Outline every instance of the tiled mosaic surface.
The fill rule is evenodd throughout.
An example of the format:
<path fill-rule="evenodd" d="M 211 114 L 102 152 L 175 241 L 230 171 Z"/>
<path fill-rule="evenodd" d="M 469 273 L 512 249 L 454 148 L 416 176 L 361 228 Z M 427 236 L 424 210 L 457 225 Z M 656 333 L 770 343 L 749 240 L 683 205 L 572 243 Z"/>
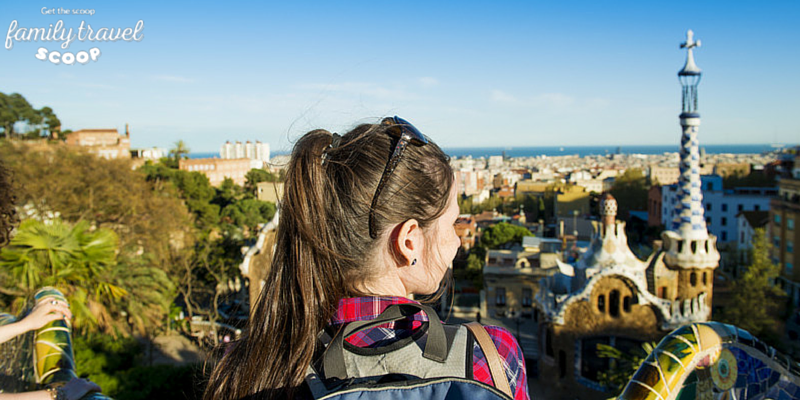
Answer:
<path fill-rule="evenodd" d="M 629 382 L 619 399 L 632 400 L 652 399 L 657 400 L 785 400 L 800 399 L 800 364 L 779 353 L 745 331 L 732 326 L 712 322 L 688 325 L 678 329 L 663 339 Z"/>

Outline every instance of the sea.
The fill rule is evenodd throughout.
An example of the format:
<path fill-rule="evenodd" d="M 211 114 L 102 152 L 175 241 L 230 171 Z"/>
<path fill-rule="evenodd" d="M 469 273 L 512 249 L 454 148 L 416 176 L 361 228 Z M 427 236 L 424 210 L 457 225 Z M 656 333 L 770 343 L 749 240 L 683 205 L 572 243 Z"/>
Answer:
<path fill-rule="evenodd" d="M 655 155 L 667 153 L 674 153 L 679 151 L 679 145 L 674 144 L 670 145 L 639 145 L 617 146 L 558 146 L 536 147 L 464 147 L 442 148 L 449 156 L 458 158 L 470 156 L 474 158 L 497 156 L 515 157 L 560 156 L 576 155 L 580 157 L 598 155 L 621 154 L 636 154 Z M 707 154 L 760 154 L 778 150 L 785 145 L 765 144 L 711 144 L 699 146 Z M 189 154 L 189 158 L 203 158 L 218 157 L 219 153 L 198 153 Z M 288 154 L 285 152 L 273 152 L 273 156 Z"/>

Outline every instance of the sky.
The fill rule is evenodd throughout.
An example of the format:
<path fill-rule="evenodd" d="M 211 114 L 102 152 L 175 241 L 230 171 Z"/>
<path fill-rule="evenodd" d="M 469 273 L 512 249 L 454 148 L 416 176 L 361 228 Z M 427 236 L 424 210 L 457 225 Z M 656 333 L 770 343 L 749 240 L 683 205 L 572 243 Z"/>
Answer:
<path fill-rule="evenodd" d="M 566 1 L 422 2 L 341 1 L 251 2 L 235 1 L 140 1 L 127 3 L 102 1 L 0 1 L 0 28 L 6 47 L 0 49 L 0 93 L 21 93 L 35 107 L 51 106 L 65 129 L 123 128 L 130 123 L 132 148 L 171 147 L 180 139 L 194 152 L 216 152 L 226 140 L 270 142 L 273 152 L 287 151 L 302 133 L 318 128 L 343 133 L 362 122 L 374 123 L 384 116 L 401 115 L 443 147 L 495 147 L 609 145 L 658 145 L 679 143 L 680 86 L 676 74 L 685 61 L 685 51 L 679 48 L 690 28 L 702 44 L 694 58 L 704 74 L 699 87 L 700 142 L 705 144 L 800 143 L 800 5 L 799 1 Z M 143 20 L 142 40 L 107 42 L 76 39 L 64 50 L 61 41 L 15 41 L 10 30 L 14 20 L 19 28 L 46 28 L 60 20 L 76 33 L 81 22 L 99 28 L 133 28 Z M 36 59 L 38 49 L 76 53 L 94 48 L 101 50 L 97 60 L 67 65 Z M 44 14 L 56 9 L 93 10 L 93 15 Z"/>

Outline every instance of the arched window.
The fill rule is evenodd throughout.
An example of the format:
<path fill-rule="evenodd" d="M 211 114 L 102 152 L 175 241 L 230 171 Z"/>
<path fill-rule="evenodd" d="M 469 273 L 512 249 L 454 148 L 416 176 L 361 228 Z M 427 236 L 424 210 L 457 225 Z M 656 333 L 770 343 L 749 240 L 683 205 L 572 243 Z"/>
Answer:
<path fill-rule="evenodd" d="M 690 285 L 693 287 L 697 285 L 697 276 L 695 272 L 691 272 L 690 277 Z"/>
<path fill-rule="evenodd" d="M 628 313 L 631 312 L 631 296 L 624 296 L 623 299 L 623 308 L 624 312 Z"/>
<path fill-rule="evenodd" d="M 606 295 L 602 294 L 598 296 L 597 301 L 597 307 L 599 312 L 604 313 L 606 312 L 605 301 L 605 296 Z"/>
<path fill-rule="evenodd" d="M 553 357 L 554 355 L 554 351 L 552 339 L 552 334 L 553 334 L 552 330 L 548 330 L 546 331 L 545 332 L 545 352 L 547 356 Z"/>
<path fill-rule="evenodd" d="M 620 312 L 619 308 L 620 304 L 620 295 L 619 291 L 615 289 L 610 292 L 609 297 L 609 314 L 613 317 L 618 317 Z"/>
<path fill-rule="evenodd" d="M 702 275 L 702 281 L 703 285 L 707 285 L 707 272 L 704 271 Z"/>

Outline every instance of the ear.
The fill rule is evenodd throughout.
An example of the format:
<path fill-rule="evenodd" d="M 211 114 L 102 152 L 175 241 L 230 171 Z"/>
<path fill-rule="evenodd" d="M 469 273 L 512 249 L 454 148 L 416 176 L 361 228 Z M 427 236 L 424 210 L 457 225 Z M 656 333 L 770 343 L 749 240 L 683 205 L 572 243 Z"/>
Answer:
<path fill-rule="evenodd" d="M 395 230 L 396 234 L 392 236 L 392 245 L 395 251 L 395 254 L 399 255 L 397 263 L 401 266 L 410 266 L 415 259 L 418 260 L 421 258 L 424 238 L 418 222 L 414 219 L 410 219 L 398 225 Z"/>

